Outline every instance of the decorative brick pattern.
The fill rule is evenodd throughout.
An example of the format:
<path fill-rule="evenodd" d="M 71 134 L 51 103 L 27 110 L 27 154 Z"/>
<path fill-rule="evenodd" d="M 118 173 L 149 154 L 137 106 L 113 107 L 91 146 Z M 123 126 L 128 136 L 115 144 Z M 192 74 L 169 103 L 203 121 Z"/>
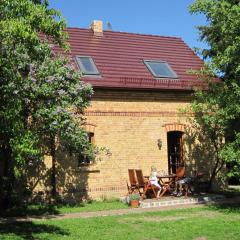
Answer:
<path fill-rule="evenodd" d="M 141 117 L 172 117 L 183 116 L 187 116 L 187 114 L 180 113 L 176 111 L 171 112 L 166 111 L 158 112 L 123 112 L 105 111 L 86 111 L 85 114 L 87 116 L 124 116 Z"/>
<path fill-rule="evenodd" d="M 166 123 L 168 124 L 164 124 L 163 126 L 166 132 L 174 131 L 178 131 L 185 132 L 186 128 L 186 124 L 172 123 Z"/>
<path fill-rule="evenodd" d="M 89 132 L 94 133 L 96 125 L 94 124 L 88 123 L 86 123 L 83 125 L 86 131 Z"/>
<path fill-rule="evenodd" d="M 113 192 L 119 192 L 126 191 L 126 186 L 113 186 L 109 187 L 100 187 L 84 188 L 72 188 L 67 192 L 76 193 L 85 193 L 90 192 L 88 193 L 93 192 L 107 192 L 105 191 L 110 192 L 108 191 Z"/>
<path fill-rule="evenodd" d="M 115 192 L 126 191 L 126 186 L 113 186 L 111 187 L 98 187 L 94 188 L 93 186 L 93 188 L 89 188 L 88 191 L 91 192 L 102 192 L 111 191 Z"/>

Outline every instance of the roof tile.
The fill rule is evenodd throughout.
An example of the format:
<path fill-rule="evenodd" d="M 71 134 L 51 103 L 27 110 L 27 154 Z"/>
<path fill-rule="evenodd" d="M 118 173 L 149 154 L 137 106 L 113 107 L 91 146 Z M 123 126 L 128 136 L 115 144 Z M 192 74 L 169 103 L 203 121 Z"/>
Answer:
<path fill-rule="evenodd" d="M 193 86 L 198 86 L 202 84 L 195 75 L 190 75 L 187 71 L 191 69 L 197 70 L 203 67 L 203 61 L 185 44 L 181 38 L 173 37 L 167 37 L 152 35 L 128 33 L 111 31 L 104 31 L 102 36 L 94 36 L 92 30 L 88 29 L 72 28 L 67 28 L 71 53 L 70 55 L 74 62 L 77 55 L 91 56 L 93 59 L 102 77 L 93 77 L 87 76 L 83 77 L 84 81 L 91 83 L 95 87 L 135 88 L 162 89 L 192 89 Z M 166 61 L 180 78 L 176 79 L 155 79 L 144 64 L 143 60 L 151 60 Z M 56 47 L 55 51 L 60 51 Z"/>

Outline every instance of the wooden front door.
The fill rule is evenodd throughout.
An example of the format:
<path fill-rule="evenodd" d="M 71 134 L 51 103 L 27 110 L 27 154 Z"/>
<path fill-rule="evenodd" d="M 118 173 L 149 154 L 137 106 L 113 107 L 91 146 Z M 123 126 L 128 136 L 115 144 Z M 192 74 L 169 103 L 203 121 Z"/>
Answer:
<path fill-rule="evenodd" d="M 176 172 L 176 170 L 178 166 L 184 165 L 183 158 L 183 142 L 182 138 L 183 132 L 177 131 L 172 131 L 167 133 L 168 151 L 168 168 L 169 174 L 177 173 Z"/>

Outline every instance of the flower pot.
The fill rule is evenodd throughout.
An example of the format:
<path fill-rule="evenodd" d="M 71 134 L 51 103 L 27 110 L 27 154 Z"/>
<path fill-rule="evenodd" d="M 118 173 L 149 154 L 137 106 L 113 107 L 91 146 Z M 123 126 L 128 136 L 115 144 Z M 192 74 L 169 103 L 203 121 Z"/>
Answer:
<path fill-rule="evenodd" d="M 139 204 L 139 200 L 131 200 L 130 202 L 130 206 L 133 208 L 138 208 Z"/>

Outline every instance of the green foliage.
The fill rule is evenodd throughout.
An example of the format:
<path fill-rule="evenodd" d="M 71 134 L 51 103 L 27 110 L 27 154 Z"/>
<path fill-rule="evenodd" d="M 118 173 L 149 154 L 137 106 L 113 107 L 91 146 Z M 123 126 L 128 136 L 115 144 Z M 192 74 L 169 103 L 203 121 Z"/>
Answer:
<path fill-rule="evenodd" d="M 208 25 L 197 27 L 200 31 L 200 35 L 201 39 L 209 45 L 209 49 L 204 49 L 202 53 L 207 57 L 211 58 L 211 62 L 214 66 L 216 70 L 223 74 L 227 77 L 233 77 L 233 79 L 229 79 L 231 82 L 240 72 L 239 60 L 240 38 L 240 6 L 238 0 L 196 0 L 194 4 L 191 6 L 190 11 L 196 14 L 205 14 L 207 21 Z"/>
<path fill-rule="evenodd" d="M 196 0 L 194 4 L 190 6 L 190 11 L 195 14 L 205 14 L 207 21 L 207 25 L 198 27 L 200 34 L 200 38 L 208 44 L 208 48 L 201 51 L 205 59 L 208 59 L 208 65 L 202 76 L 210 71 L 212 75 L 219 76 L 219 81 L 215 81 L 212 77 L 208 77 L 208 91 L 203 91 L 199 90 L 195 92 L 195 98 L 191 107 L 196 116 L 195 120 L 201 127 L 204 133 L 209 136 L 215 148 L 216 157 L 217 161 L 215 170 L 218 171 L 226 162 L 230 169 L 228 176 L 233 176 L 240 175 L 240 156 L 239 152 L 240 146 L 240 128 L 239 124 L 240 118 L 240 81 L 239 83 L 240 70 L 240 5 L 238 0 Z"/>
<path fill-rule="evenodd" d="M 38 141 L 38 137 L 33 135 L 34 133 L 30 131 L 24 131 L 22 135 L 18 136 L 16 136 L 10 140 L 10 144 L 12 151 L 12 156 L 15 157 L 14 172 L 16 177 L 20 177 L 23 172 L 24 172 L 25 168 L 26 165 L 31 166 L 34 162 L 37 163 L 42 160 L 42 156 L 41 151 L 36 144 Z"/>
<path fill-rule="evenodd" d="M 140 200 L 140 195 L 136 193 L 133 193 L 129 195 L 129 199 L 130 201 L 133 200 Z"/>
<path fill-rule="evenodd" d="M 64 52 L 61 56 L 54 55 L 52 47 L 53 43 L 65 51 L 69 49 L 66 42 L 67 36 L 64 30 L 66 25 L 59 12 L 53 9 L 48 9 L 48 1 L 12 0 L 1 0 L 0 5 L 0 115 L 0 159 L 5 167 L 5 180 L 9 181 L 19 177 L 24 174 L 25 169 L 42 160 L 43 154 L 50 152 L 55 148 L 56 138 L 60 139 L 64 147 L 79 155 L 83 153 L 88 154 L 94 157 L 94 147 L 89 144 L 87 134 L 80 125 L 84 122 L 83 111 L 89 104 L 89 100 L 93 92 L 91 86 L 80 81 L 81 73 L 76 71 L 71 65 L 70 60 Z"/>

